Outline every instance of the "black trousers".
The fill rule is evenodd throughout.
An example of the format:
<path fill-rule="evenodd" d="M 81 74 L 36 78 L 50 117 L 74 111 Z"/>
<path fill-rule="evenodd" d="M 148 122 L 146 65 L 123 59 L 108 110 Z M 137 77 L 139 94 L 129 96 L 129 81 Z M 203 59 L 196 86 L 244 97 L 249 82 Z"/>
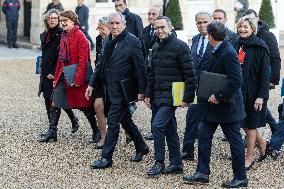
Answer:
<path fill-rule="evenodd" d="M 208 175 L 210 174 L 210 161 L 212 142 L 213 136 L 219 124 L 220 124 L 223 132 L 230 145 L 231 154 L 232 158 L 232 167 L 233 171 L 234 179 L 241 180 L 247 179 L 245 168 L 245 148 L 240 131 L 240 121 L 229 123 L 213 123 L 205 121 L 201 121 L 199 125 L 198 132 L 198 163 L 196 172 L 199 172 Z"/>
<path fill-rule="evenodd" d="M 93 41 L 87 31 L 85 31 L 83 32 L 90 43 L 91 49 L 91 50 L 94 49 L 95 46 Z"/>
<path fill-rule="evenodd" d="M 136 125 L 133 122 L 131 113 L 129 112 L 128 105 L 122 105 L 110 104 L 107 119 L 107 123 L 108 127 L 104 145 L 102 152 L 102 156 L 103 158 L 112 159 L 113 153 L 118 140 L 120 127 L 120 123 L 126 132 L 132 139 L 134 143 L 137 152 L 142 151 L 144 150 L 147 145 L 144 141 L 142 136 Z"/>
<path fill-rule="evenodd" d="M 17 33 L 18 23 L 18 19 L 6 19 L 7 35 L 7 40 L 8 44 L 15 44 L 17 40 Z"/>

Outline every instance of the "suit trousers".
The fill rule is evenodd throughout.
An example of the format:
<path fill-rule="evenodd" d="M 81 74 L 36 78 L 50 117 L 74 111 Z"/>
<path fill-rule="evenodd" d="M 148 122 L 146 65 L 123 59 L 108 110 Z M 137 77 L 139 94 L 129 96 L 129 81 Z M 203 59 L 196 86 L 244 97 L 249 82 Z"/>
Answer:
<path fill-rule="evenodd" d="M 185 153 L 192 154 L 194 154 L 194 147 L 195 141 L 197 137 L 198 133 L 198 126 L 200 121 L 189 119 L 187 114 L 185 133 L 184 131 L 184 134 L 183 147 L 182 151 Z"/>
<path fill-rule="evenodd" d="M 234 179 L 240 180 L 247 179 L 246 175 L 245 166 L 245 148 L 240 131 L 240 121 L 229 123 L 213 123 L 205 121 L 201 121 L 199 126 L 198 137 L 198 163 L 196 172 L 199 172 L 208 175 L 210 174 L 210 166 L 209 168 L 210 161 L 212 142 L 213 136 L 219 124 L 220 124 L 223 132 L 230 145 L 230 149 L 232 158 L 232 167 L 233 171 Z"/>
<path fill-rule="evenodd" d="M 17 36 L 18 20 L 16 19 L 6 19 L 7 35 L 7 40 L 8 44 L 15 44 L 17 40 Z"/>
<path fill-rule="evenodd" d="M 128 106 L 127 104 L 124 105 L 110 104 L 107 119 L 107 123 L 108 127 L 104 145 L 102 152 L 102 156 L 103 158 L 112 159 L 113 153 L 118 140 L 120 127 L 120 123 L 125 131 L 130 136 L 134 143 L 137 152 L 139 152 L 144 151 L 144 150 L 147 146 L 143 139 L 143 138 L 140 132 L 137 127 L 134 123 L 132 119 L 132 116 L 129 111 Z"/>
<path fill-rule="evenodd" d="M 278 125 L 278 129 L 271 137 L 271 141 L 270 139 L 269 145 L 275 149 L 275 150 L 280 151 L 282 146 L 284 142 L 284 120 L 279 120 Z"/>
<path fill-rule="evenodd" d="M 164 161 L 165 157 L 165 140 L 166 138 L 169 154 L 169 156 L 170 164 L 175 165 L 182 165 L 182 163 L 180 151 L 180 146 L 179 137 L 177 131 L 177 125 L 176 121 L 175 114 L 176 107 L 170 106 L 158 106 L 154 104 L 152 104 L 153 119 L 152 124 L 152 128 L 154 139 L 155 160 L 158 161 Z"/>

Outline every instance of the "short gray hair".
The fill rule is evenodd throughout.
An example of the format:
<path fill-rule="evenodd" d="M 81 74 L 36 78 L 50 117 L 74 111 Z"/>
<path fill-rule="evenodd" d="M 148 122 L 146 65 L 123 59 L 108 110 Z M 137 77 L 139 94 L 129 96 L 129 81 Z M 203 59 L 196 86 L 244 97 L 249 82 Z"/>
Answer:
<path fill-rule="evenodd" d="M 105 17 L 100 18 L 98 22 L 106 26 L 107 25 L 108 25 L 109 18 L 105 16 Z"/>
<path fill-rule="evenodd" d="M 165 19 L 167 23 L 170 28 L 172 27 L 172 24 L 170 18 L 169 18 L 166 16 L 159 16 L 159 18 L 158 16 L 156 20 L 158 20 Z"/>
<path fill-rule="evenodd" d="M 211 20 L 209 21 L 212 21 L 212 16 L 209 12 L 203 11 L 198 12 L 195 16 L 195 21 L 197 21 L 198 17 L 204 15 L 209 16 L 207 17 Z"/>
<path fill-rule="evenodd" d="M 125 16 L 120 13 L 116 12 L 115 13 L 111 13 L 108 17 L 108 23 L 110 23 L 111 18 L 116 17 L 120 17 L 121 21 L 125 24 L 126 24 L 126 21 Z"/>

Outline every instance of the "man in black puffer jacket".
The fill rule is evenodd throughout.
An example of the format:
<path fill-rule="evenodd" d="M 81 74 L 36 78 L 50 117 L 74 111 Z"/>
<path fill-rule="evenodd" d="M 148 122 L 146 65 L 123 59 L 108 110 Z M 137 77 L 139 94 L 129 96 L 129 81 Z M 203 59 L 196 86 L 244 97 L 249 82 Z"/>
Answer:
<path fill-rule="evenodd" d="M 270 55 L 270 66 L 271 70 L 270 75 L 270 89 L 274 89 L 275 85 L 279 85 L 280 78 L 281 62 L 280 53 L 277 40 L 273 33 L 269 31 L 269 28 L 267 24 L 263 21 L 259 20 L 259 18 L 257 14 L 253 9 L 250 9 L 245 12 L 245 16 L 248 16 L 256 20 L 258 24 L 257 33 L 257 37 L 261 39 L 265 42 L 269 49 Z M 270 126 L 272 134 L 276 132 L 278 127 L 276 121 L 267 107 L 266 121 Z"/>
<path fill-rule="evenodd" d="M 155 176 L 161 173 L 167 174 L 178 173 L 183 173 L 183 168 L 180 151 L 180 144 L 177 129 L 177 125 L 175 115 L 176 108 L 173 104 L 172 86 L 174 82 L 184 82 L 185 84 L 183 99 L 181 106 L 182 108 L 187 107 L 193 102 L 195 94 L 196 84 L 196 75 L 192 56 L 191 55 L 190 50 L 186 43 L 178 39 L 171 31 L 171 22 L 169 18 L 164 16 L 159 16 L 155 22 L 155 28 L 158 39 L 158 42 L 153 46 L 152 66 L 150 70 L 146 91 L 145 104 L 152 109 L 153 116 L 152 127 L 154 138 L 155 159 L 156 161 L 152 168 L 148 172 L 148 176 Z M 166 169 L 164 164 L 165 154 L 165 139 L 166 137 L 169 154 L 170 164 Z"/>

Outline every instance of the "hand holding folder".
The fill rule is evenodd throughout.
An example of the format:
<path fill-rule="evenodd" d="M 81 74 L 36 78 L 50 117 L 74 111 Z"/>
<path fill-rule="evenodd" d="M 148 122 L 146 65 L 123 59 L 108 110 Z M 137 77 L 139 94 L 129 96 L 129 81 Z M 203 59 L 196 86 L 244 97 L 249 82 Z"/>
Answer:
<path fill-rule="evenodd" d="M 185 86 L 185 82 L 173 82 L 172 85 L 172 92 L 173 102 L 173 106 L 181 106 L 183 101 L 184 92 Z"/>

